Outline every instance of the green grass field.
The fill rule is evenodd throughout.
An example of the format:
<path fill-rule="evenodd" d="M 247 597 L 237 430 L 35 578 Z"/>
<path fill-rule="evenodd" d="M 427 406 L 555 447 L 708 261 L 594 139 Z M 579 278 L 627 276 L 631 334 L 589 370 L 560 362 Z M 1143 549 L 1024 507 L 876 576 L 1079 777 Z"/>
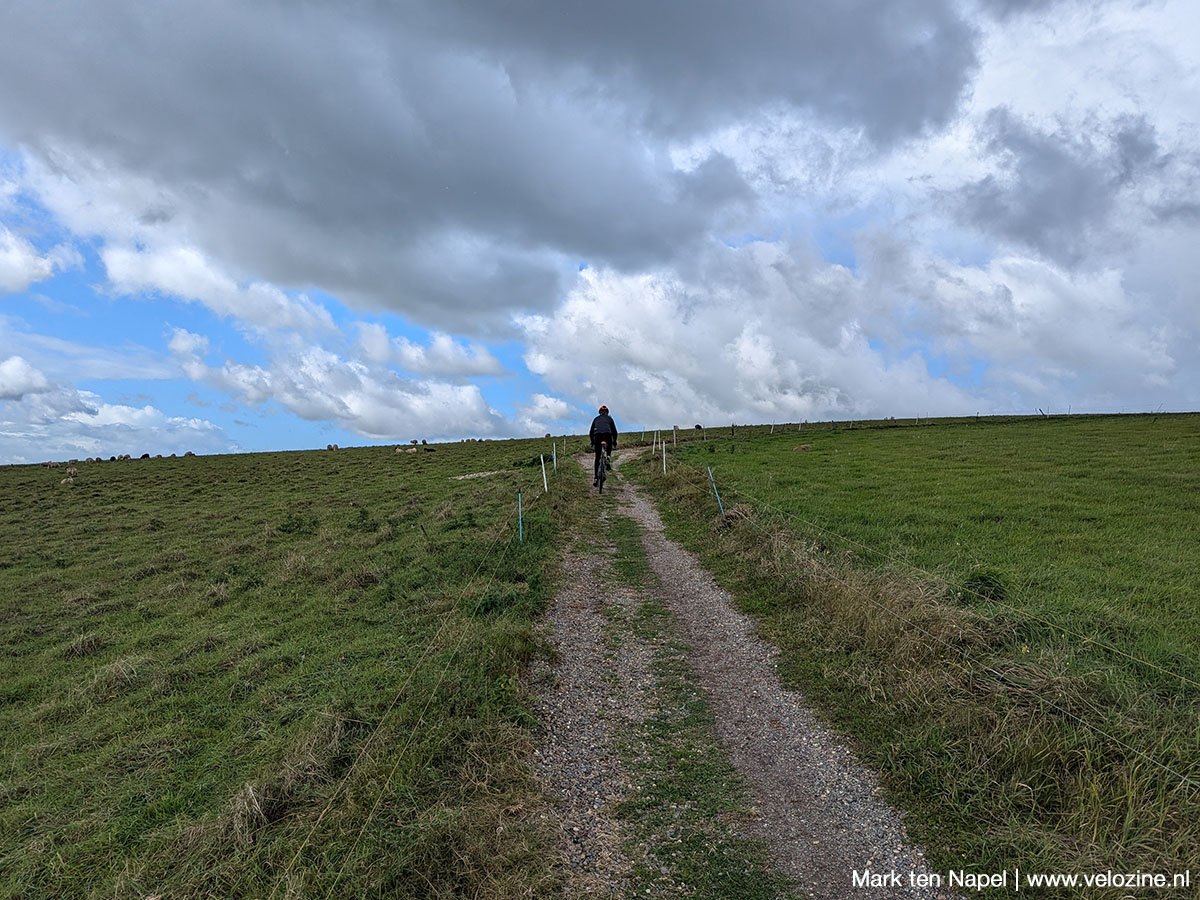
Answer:
<path fill-rule="evenodd" d="M 520 897 L 551 893 L 554 840 L 527 766 L 533 723 L 522 700 L 521 674 L 541 648 L 534 628 L 553 587 L 548 576 L 558 548 L 587 531 L 590 519 L 585 475 L 541 497 L 540 440 L 448 445 L 409 454 L 378 448 L 81 464 L 74 484 L 60 484 L 62 469 L 0 467 L 0 897 Z M 1009 867 L 1055 872 L 1200 870 L 1200 633 L 1192 559 L 1200 530 L 1200 416 L 1160 416 L 833 426 L 725 430 L 672 447 L 667 477 L 658 457 L 626 465 L 658 496 L 672 534 L 697 551 L 782 650 L 780 669 L 874 763 L 938 865 L 987 872 Z M 725 804 L 721 780 L 663 770 L 695 796 Z M 616 567 L 634 583 L 644 581 L 632 535 L 621 533 Z M 687 712 L 688 740 L 708 740 L 704 710 L 676 698 L 666 708 Z M 697 841 L 680 863 L 698 874 L 714 846 L 698 820 Z M 654 803 L 624 809 L 633 830 L 654 825 Z M 712 466 L 729 514 L 719 516 L 705 469 Z M 525 491 L 525 541 L 517 541 L 516 490 Z M 664 668 L 663 692 L 686 687 Z"/>
<path fill-rule="evenodd" d="M 664 502 L 674 535 L 697 550 L 785 652 L 780 667 L 884 771 L 894 798 L 907 808 L 940 862 L 991 871 L 1007 866 L 1049 871 L 1200 871 L 1200 586 L 1200 415 L 944 421 L 928 424 L 863 423 L 779 428 L 722 429 L 680 445 L 664 478 L 659 461 L 642 463 L 639 475 Z M 706 469 L 711 465 L 728 514 L 721 518 Z"/>
<path fill-rule="evenodd" d="M 0 468 L 0 742 L 0 896 L 13 898 L 375 896 L 484 897 L 533 894 L 550 884 L 548 846 L 525 765 L 531 722 L 520 697 L 519 678 L 537 648 L 532 627 L 551 591 L 545 574 L 552 549 L 553 502 L 542 497 L 537 455 L 549 441 L 449 445 L 410 454 L 383 448 L 79 464 L 74 484 L 60 484 L 62 469 Z M 517 541 L 516 495 L 525 488 L 525 541 Z M 459 481 L 449 476 L 497 469 L 499 475 Z"/>

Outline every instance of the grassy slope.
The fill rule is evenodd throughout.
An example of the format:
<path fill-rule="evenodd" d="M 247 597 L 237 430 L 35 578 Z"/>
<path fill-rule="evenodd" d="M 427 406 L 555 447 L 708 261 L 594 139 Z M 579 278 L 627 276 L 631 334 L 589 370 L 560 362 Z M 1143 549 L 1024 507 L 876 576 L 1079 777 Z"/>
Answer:
<path fill-rule="evenodd" d="M 1200 815 L 1200 688 L 1163 670 L 1200 682 L 1197 592 L 1200 574 L 1191 564 L 1200 530 L 1200 417 L 1163 417 L 940 423 L 935 427 L 813 428 L 770 436 L 761 427 L 682 446 L 677 456 L 688 465 L 663 478 L 657 465 L 642 464 L 641 475 L 666 503 L 673 533 L 700 551 L 784 651 L 781 667 L 879 765 L 941 862 L 990 871 L 1013 865 L 1045 871 L 1146 870 L 1170 872 L 1194 867 Z M 732 515 L 719 519 L 705 470 L 711 464 Z M 1088 639 L 1117 646 L 1151 664 L 1135 662 Z"/>
<path fill-rule="evenodd" d="M 391 448 L 83 464 L 74 484 L 60 485 L 61 469 L 0 468 L 0 742 L 0 897 L 173 896 L 519 896 L 548 881 L 544 839 L 527 807 L 537 799 L 520 760 L 529 732 L 516 681 L 534 648 L 531 627 L 550 590 L 543 576 L 551 546 L 552 503 L 527 505 L 526 542 L 515 541 L 515 490 L 540 493 L 539 441 L 441 446 L 437 451 L 395 455 Z M 460 482 L 447 476 L 492 469 L 505 474 Z"/>

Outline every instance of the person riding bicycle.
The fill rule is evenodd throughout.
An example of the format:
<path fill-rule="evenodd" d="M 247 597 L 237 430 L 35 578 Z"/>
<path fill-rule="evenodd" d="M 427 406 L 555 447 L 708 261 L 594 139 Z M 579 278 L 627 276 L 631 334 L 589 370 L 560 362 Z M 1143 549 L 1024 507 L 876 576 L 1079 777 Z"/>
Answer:
<path fill-rule="evenodd" d="M 606 405 L 601 405 L 591 425 L 589 436 L 595 454 L 593 487 L 598 485 L 600 468 L 602 457 L 602 443 L 607 443 L 607 449 L 610 454 L 615 450 L 617 438 L 617 429 Z"/>

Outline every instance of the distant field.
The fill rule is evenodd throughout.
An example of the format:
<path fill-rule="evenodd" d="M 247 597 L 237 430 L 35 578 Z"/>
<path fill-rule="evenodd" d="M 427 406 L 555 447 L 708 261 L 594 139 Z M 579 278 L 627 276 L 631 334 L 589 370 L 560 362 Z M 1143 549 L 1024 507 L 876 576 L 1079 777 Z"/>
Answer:
<path fill-rule="evenodd" d="M 1143 416 L 845 424 L 780 428 L 710 429 L 705 442 L 690 438 L 670 454 L 679 462 L 665 478 L 658 464 L 642 463 L 640 476 L 666 501 L 673 528 L 763 620 L 765 630 L 785 651 L 780 666 L 832 719 L 855 737 L 946 860 L 1089 871 L 1098 866 L 1199 869 L 1200 746 L 1200 415 Z M 729 516 L 720 519 L 706 469 L 711 466 Z"/>
<path fill-rule="evenodd" d="M 536 791 L 522 765 L 530 723 L 518 695 L 518 679 L 535 648 L 532 626 L 550 591 L 543 572 L 551 549 L 552 502 L 542 500 L 537 455 L 547 441 L 449 445 L 405 455 L 383 448 L 80 464 L 74 484 L 60 484 L 63 469 L 0 467 L 0 897 L 515 896 L 549 883 L 547 840 L 533 812 Z M 517 542 L 516 488 L 526 488 L 525 542 Z M 448 476 L 498 469 L 500 474 L 462 481 Z"/>

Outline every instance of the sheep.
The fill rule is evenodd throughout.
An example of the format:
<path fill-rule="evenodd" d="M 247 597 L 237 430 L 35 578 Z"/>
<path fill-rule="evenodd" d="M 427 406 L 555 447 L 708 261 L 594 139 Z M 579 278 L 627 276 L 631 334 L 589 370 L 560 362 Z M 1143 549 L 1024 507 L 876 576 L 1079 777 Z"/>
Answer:
<path fill-rule="evenodd" d="M 149 453 L 147 452 L 148 453 L 143 453 L 140 458 L 141 459 L 145 460 L 146 459 L 150 459 L 151 457 Z"/>
<path fill-rule="evenodd" d="M 196 455 L 195 453 L 189 450 L 185 452 L 184 456 L 187 457 L 195 457 Z"/>
<path fill-rule="evenodd" d="M 73 466 L 66 468 L 66 476 L 71 477 L 77 474 L 77 468 Z"/>
<path fill-rule="evenodd" d="M 67 476 L 60 481 L 60 485 L 61 484 L 73 483 L 74 480 L 72 476 Z"/>

